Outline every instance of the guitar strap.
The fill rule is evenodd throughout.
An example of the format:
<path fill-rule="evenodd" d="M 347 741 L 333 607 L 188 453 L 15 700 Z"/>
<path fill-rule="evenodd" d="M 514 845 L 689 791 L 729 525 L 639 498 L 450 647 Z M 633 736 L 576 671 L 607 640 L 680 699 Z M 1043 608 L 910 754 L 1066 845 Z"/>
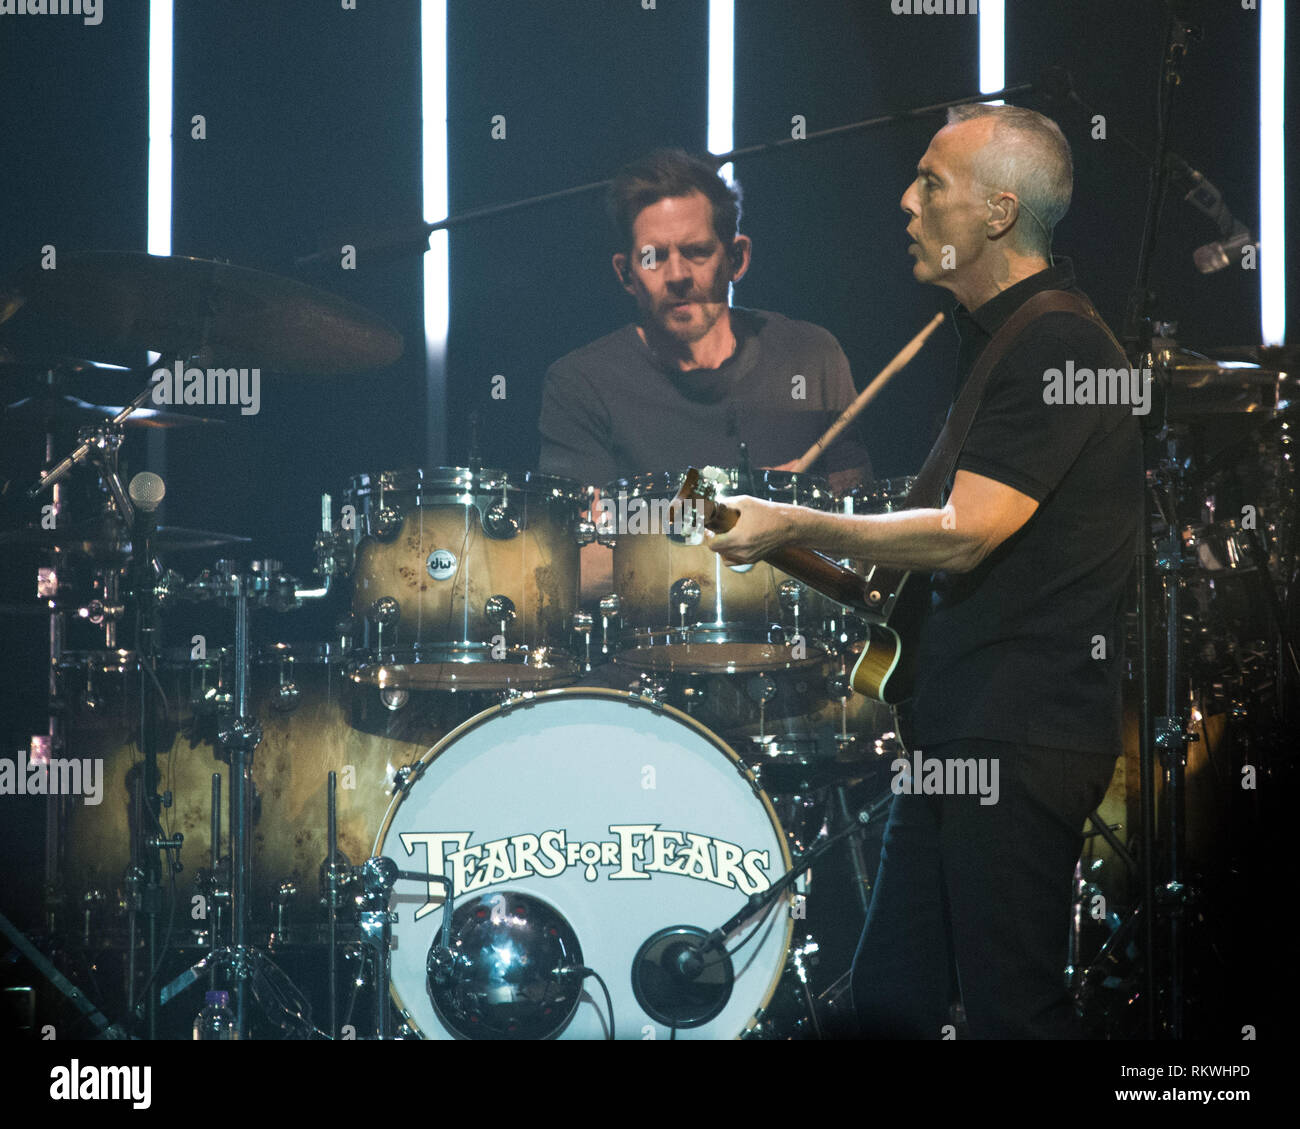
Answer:
<path fill-rule="evenodd" d="M 946 422 L 906 497 L 902 508 L 942 508 L 944 491 L 968 434 L 991 373 L 1026 327 L 1041 316 L 1056 312 L 1075 313 L 1097 323 L 1114 343 L 1114 338 L 1092 305 L 1080 297 L 1065 290 L 1045 290 L 1034 295 L 1021 305 L 996 332 L 979 357 L 949 414 Z"/>

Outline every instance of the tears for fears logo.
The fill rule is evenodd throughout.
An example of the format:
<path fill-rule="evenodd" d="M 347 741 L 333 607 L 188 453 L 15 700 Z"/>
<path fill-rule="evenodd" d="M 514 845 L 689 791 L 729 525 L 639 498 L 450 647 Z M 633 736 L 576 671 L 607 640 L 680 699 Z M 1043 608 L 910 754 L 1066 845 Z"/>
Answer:
<path fill-rule="evenodd" d="M 746 896 L 770 888 L 766 872 L 771 864 L 770 851 L 751 850 L 704 834 L 660 829 L 658 824 L 608 825 L 613 840 L 570 841 L 566 830 L 550 830 L 537 834 L 525 833 L 470 846 L 473 831 L 401 833 L 400 839 L 407 854 L 412 856 L 420 846 L 427 850 L 427 873 L 450 876 L 457 898 L 498 883 L 531 877 L 556 878 L 575 865 L 583 867 L 586 881 L 595 882 L 605 868 L 608 880 L 649 880 L 655 873 L 676 875 L 737 890 Z M 433 883 L 429 887 L 429 899 L 414 915 L 417 920 L 441 906 L 442 887 Z"/>

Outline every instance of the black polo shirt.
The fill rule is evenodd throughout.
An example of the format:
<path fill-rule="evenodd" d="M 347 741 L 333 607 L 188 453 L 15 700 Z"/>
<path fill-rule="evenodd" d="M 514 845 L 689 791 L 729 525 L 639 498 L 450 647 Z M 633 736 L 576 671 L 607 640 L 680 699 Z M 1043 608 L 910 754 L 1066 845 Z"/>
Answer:
<path fill-rule="evenodd" d="M 922 749 L 960 738 L 980 738 L 1117 755 L 1121 749 L 1123 646 L 1123 614 L 1134 556 L 1143 478 L 1139 424 L 1131 406 L 1047 403 L 1044 374 L 1051 369 L 1127 368 L 1128 362 L 1098 325 L 1072 313 L 1050 313 L 1031 323 L 994 369 L 956 467 L 1002 482 L 1038 501 L 1039 507 L 1027 523 L 969 574 L 936 573 L 931 580 L 931 608 L 918 649 L 918 683 L 911 710 L 913 739 Z M 958 305 L 953 316 L 960 336 L 959 389 L 993 334 L 1026 299 L 1045 289 L 1075 290 L 1072 264 L 1060 259 L 1055 266 L 1018 283 L 971 312 Z"/>

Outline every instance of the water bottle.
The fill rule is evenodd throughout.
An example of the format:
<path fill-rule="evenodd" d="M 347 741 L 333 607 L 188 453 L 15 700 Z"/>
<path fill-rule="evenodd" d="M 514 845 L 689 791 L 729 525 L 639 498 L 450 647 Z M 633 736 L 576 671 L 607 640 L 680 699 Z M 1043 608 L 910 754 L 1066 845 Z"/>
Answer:
<path fill-rule="evenodd" d="M 205 1006 L 196 1016 L 193 1027 L 193 1040 L 211 1040 L 218 1041 L 235 1040 L 237 1036 L 235 1029 L 233 1012 L 229 1009 L 229 991 L 208 991 L 205 996 Z"/>

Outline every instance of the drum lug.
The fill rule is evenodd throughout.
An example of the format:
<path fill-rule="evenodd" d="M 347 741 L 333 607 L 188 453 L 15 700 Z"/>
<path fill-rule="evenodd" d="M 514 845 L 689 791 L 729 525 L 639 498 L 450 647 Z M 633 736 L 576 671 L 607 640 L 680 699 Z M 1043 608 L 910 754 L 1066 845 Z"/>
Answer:
<path fill-rule="evenodd" d="M 503 713 L 508 712 L 521 703 L 527 705 L 532 703 L 536 698 L 537 692 L 533 690 L 521 690 L 513 688 L 502 691 L 500 698 L 500 707 Z"/>
<path fill-rule="evenodd" d="M 388 541 L 396 537 L 403 523 L 404 515 L 400 507 L 380 507 L 375 516 L 370 533 L 377 539 L 381 541 Z"/>
<path fill-rule="evenodd" d="M 680 618 L 682 627 L 686 625 L 688 615 L 693 615 L 701 602 L 702 590 L 700 583 L 693 577 L 683 577 L 674 581 L 670 587 L 669 595 L 670 605 Z"/>
<path fill-rule="evenodd" d="M 507 540 L 516 536 L 523 527 L 518 511 L 505 502 L 497 502 L 482 511 L 481 522 L 484 532 L 489 538 L 497 540 Z"/>
<path fill-rule="evenodd" d="M 667 687 L 665 683 L 655 681 L 647 676 L 641 676 L 628 691 L 629 700 L 634 704 L 649 706 L 654 709 L 662 711 L 666 705 Z"/>
<path fill-rule="evenodd" d="M 404 796 L 409 793 L 410 789 L 422 776 L 427 766 L 424 761 L 417 761 L 399 767 L 394 774 L 392 786 L 394 795 L 400 793 Z"/>

